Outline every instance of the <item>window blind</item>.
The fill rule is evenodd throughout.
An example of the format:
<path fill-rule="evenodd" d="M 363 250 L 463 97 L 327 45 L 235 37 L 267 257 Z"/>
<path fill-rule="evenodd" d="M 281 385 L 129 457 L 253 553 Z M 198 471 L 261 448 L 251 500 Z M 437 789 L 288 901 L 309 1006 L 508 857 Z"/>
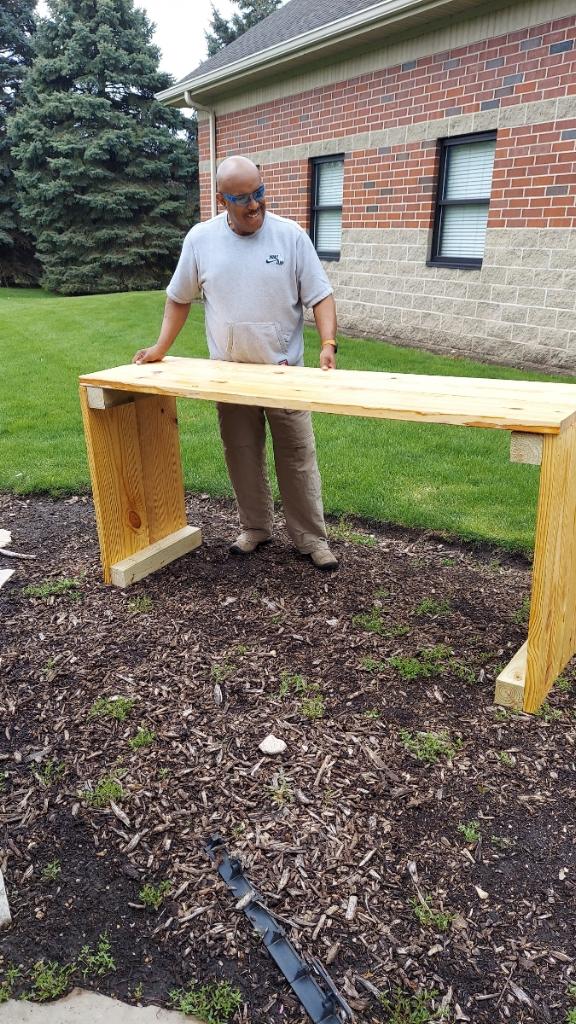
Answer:
<path fill-rule="evenodd" d="M 326 210 L 324 211 L 318 211 L 316 217 L 316 247 L 318 251 L 335 252 L 339 252 L 341 245 L 341 235 L 342 213 L 338 210 Z"/>
<path fill-rule="evenodd" d="M 318 165 L 318 185 L 316 202 L 318 206 L 335 205 L 342 205 L 343 195 L 343 161 L 336 161 L 324 162 Z"/>
<path fill-rule="evenodd" d="M 448 162 L 444 200 L 473 199 L 489 199 L 490 195 L 495 151 L 495 141 L 490 141 L 450 146 L 448 153 Z"/>
<path fill-rule="evenodd" d="M 486 231 L 488 215 L 488 206 L 483 204 L 476 206 L 449 206 L 445 207 L 442 214 L 440 256 L 447 258 L 453 258 L 482 259 L 484 252 Z"/>

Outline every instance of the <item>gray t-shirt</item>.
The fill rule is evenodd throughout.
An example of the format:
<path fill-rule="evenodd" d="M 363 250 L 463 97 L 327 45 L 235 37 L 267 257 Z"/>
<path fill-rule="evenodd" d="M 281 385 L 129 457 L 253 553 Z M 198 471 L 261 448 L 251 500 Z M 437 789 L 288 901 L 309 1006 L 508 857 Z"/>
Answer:
<path fill-rule="evenodd" d="M 238 235 L 228 226 L 226 213 L 193 227 L 186 236 L 178 264 L 167 289 L 168 298 L 180 303 L 189 303 L 203 290 L 207 339 L 211 358 L 254 363 L 283 363 L 303 365 L 303 307 L 310 308 L 332 293 L 332 288 L 309 237 L 296 222 L 266 212 L 262 227 L 252 235 Z"/>

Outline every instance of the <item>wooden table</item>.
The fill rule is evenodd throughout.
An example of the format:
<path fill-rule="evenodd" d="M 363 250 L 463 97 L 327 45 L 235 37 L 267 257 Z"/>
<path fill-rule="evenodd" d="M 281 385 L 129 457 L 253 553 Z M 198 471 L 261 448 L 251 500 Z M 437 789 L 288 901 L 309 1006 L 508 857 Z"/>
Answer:
<path fill-rule="evenodd" d="M 168 357 L 162 363 L 123 366 L 80 377 L 80 393 L 105 581 L 125 587 L 201 544 L 201 532 L 186 522 L 176 409 L 176 397 L 361 416 L 510 430 L 512 460 L 541 465 L 528 638 L 497 679 L 495 702 L 531 712 L 537 711 L 554 681 L 576 649 L 576 385 L 522 381 L 444 377 L 377 372 L 337 371 Z"/>

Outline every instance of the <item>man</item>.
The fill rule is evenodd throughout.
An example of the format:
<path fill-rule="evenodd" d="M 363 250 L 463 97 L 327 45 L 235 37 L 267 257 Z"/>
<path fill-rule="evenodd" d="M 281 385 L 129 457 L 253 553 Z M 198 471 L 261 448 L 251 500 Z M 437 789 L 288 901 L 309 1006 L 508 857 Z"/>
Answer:
<path fill-rule="evenodd" d="M 207 339 L 211 358 L 252 363 L 303 365 L 303 307 L 312 308 L 320 340 L 320 365 L 324 370 L 335 369 L 336 340 L 336 311 L 331 287 L 308 235 L 294 222 L 266 212 L 265 190 L 258 168 L 249 159 L 240 156 L 224 159 L 217 172 L 217 201 L 223 211 L 219 216 L 193 227 L 185 239 L 180 259 L 168 288 L 163 322 L 157 344 L 137 352 L 132 362 L 143 363 L 161 360 L 186 322 L 192 300 L 203 290 Z M 277 477 L 288 531 L 295 547 L 319 569 L 334 570 L 339 563 L 328 547 L 311 417 L 308 412 L 219 403 L 217 407 L 227 467 L 236 497 L 241 531 L 229 550 L 246 556 L 271 539 L 273 526 L 273 502 L 267 477 L 265 459 L 265 422 L 271 428 Z"/>

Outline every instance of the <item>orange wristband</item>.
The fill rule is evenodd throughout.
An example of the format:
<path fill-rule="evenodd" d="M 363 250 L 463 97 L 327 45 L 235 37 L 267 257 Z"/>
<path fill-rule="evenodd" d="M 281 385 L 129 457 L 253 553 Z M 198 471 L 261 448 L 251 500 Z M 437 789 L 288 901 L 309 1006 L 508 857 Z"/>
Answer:
<path fill-rule="evenodd" d="M 325 340 L 321 342 L 321 347 L 322 349 L 325 345 L 329 345 L 333 346 L 335 354 L 337 352 L 338 348 L 337 342 L 334 340 Z"/>

